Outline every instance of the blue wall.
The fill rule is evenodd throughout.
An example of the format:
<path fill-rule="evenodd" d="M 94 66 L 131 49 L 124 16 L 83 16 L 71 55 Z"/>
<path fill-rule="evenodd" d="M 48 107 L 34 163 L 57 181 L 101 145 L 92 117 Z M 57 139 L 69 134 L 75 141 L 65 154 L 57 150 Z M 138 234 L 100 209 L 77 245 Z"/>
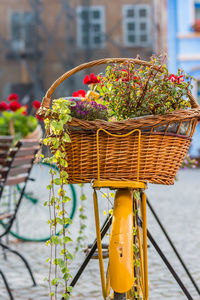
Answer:
<path fill-rule="evenodd" d="M 195 36 L 189 37 L 186 35 L 191 34 L 192 36 L 193 30 L 191 24 L 193 23 L 192 16 L 192 11 L 194 3 L 193 0 L 167 0 L 167 15 L 168 49 L 168 53 L 169 59 L 168 63 L 169 73 L 177 73 L 178 68 L 183 68 L 186 73 L 191 75 L 200 81 L 200 36 Z M 191 149 L 190 150 L 190 154 L 193 156 L 200 156 L 199 148 L 200 150 L 200 125 L 198 125 L 197 129 L 194 135 Z M 192 59 L 196 56 L 199 58 Z M 179 36 L 182 35 L 182 37 Z"/>

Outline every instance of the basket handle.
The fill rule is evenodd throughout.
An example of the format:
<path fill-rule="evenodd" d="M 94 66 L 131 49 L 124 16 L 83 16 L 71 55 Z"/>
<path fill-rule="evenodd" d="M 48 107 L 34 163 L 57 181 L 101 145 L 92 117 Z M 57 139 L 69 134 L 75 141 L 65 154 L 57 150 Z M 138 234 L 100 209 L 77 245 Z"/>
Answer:
<path fill-rule="evenodd" d="M 41 107 L 48 109 L 50 108 L 51 101 L 51 97 L 53 93 L 61 83 L 74 74 L 85 69 L 90 68 L 94 66 L 105 64 L 114 63 L 122 63 L 126 61 L 136 64 L 141 65 L 148 66 L 152 66 L 152 64 L 148 62 L 139 59 L 127 58 L 103 58 L 105 59 L 100 59 L 85 63 L 78 66 L 68 71 L 59 77 L 51 86 L 47 91 L 42 101 Z M 192 108 L 198 108 L 199 106 L 190 92 L 188 92 L 188 97 L 189 97 Z M 160 66 L 153 66 L 153 68 L 157 70 L 162 72 L 162 70 Z"/>

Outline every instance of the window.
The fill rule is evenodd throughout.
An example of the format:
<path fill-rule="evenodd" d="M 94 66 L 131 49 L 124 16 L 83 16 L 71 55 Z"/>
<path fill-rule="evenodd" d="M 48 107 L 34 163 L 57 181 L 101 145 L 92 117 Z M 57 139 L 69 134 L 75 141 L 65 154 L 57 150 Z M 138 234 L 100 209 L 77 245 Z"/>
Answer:
<path fill-rule="evenodd" d="M 150 9 L 149 5 L 124 5 L 123 8 L 123 26 L 124 40 L 124 44 L 127 46 L 141 46 L 145 47 L 150 45 Z"/>
<path fill-rule="evenodd" d="M 83 49 L 92 48 L 103 48 L 105 45 L 105 40 L 104 36 L 105 30 L 105 26 L 104 7 L 102 6 L 82 6 L 77 8 L 77 43 L 79 47 Z"/>
<path fill-rule="evenodd" d="M 34 17 L 33 13 L 29 12 L 13 12 L 11 16 L 11 46 L 13 51 L 18 52 L 33 52 L 35 45 L 35 30 Z"/>
<path fill-rule="evenodd" d="M 200 82 L 198 79 L 197 84 L 197 101 L 199 105 L 200 103 Z"/>
<path fill-rule="evenodd" d="M 200 1 L 195 0 L 195 20 L 196 20 L 200 19 Z"/>

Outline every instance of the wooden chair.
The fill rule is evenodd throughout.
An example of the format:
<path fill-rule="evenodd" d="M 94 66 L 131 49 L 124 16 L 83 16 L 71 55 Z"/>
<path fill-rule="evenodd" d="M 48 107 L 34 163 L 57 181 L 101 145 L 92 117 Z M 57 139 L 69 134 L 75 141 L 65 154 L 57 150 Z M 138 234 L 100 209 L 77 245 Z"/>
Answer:
<path fill-rule="evenodd" d="M 0 239 L 8 234 L 17 215 L 18 210 L 23 197 L 27 182 L 30 178 L 29 179 L 30 174 L 35 158 L 35 156 L 40 146 L 37 140 L 22 140 L 18 142 L 14 147 L 11 147 L 13 141 L 12 137 L 0 137 L 0 222 L 1 226 Z M 34 287 L 36 283 L 29 265 L 25 258 L 17 251 L 12 249 L 7 245 L 0 241 L 0 246 L 6 251 L 12 252 L 21 258 L 25 264 L 28 270 L 32 280 Z M 5 276 L 0 269 L 0 274 L 4 282 L 11 300 L 14 299 Z M 11 188 L 13 188 L 20 183 L 20 191 L 17 193 L 11 192 Z"/>

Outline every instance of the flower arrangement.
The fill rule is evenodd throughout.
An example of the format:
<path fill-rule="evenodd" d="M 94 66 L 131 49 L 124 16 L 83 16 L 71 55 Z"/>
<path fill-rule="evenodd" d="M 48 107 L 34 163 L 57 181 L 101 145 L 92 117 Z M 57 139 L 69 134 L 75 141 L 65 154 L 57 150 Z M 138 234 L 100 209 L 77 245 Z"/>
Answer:
<path fill-rule="evenodd" d="M 190 106 L 188 95 L 188 92 L 192 86 L 191 81 L 192 77 L 184 73 L 183 70 L 179 69 L 177 74 L 170 74 L 165 64 L 164 63 L 165 57 L 161 59 L 153 56 L 150 62 L 152 66 L 143 66 L 136 68 L 134 64 L 127 62 L 120 64 L 115 64 L 109 65 L 106 69 L 105 74 L 100 74 L 96 76 L 93 73 L 84 77 L 83 83 L 89 87 L 88 92 L 81 90 L 73 93 L 73 97 L 80 97 L 84 103 L 78 104 L 72 109 L 72 116 L 78 118 L 90 120 L 97 119 L 112 120 L 125 120 L 125 119 L 148 115 L 165 114 L 180 109 L 184 109 Z M 100 107 L 104 112 L 107 110 L 106 116 L 100 113 Z M 89 113 L 89 110 L 94 111 L 94 107 L 98 113 Z"/>
<path fill-rule="evenodd" d="M 100 103 L 98 103 L 95 101 L 89 101 L 85 100 L 85 101 L 76 102 L 76 105 L 71 107 L 71 116 L 74 117 L 85 120 L 90 120 L 101 119 L 106 120 L 108 119 L 107 106 Z"/>
<path fill-rule="evenodd" d="M 10 96 L 9 94 L 7 101 L 4 101 L 0 102 L 0 135 L 13 135 L 15 136 L 15 140 L 18 140 L 25 137 L 30 133 L 34 131 L 38 125 L 38 120 L 41 118 L 36 114 L 36 110 L 40 108 L 40 102 L 36 100 L 32 102 L 32 110 L 30 114 L 28 116 L 27 110 L 28 112 L 28 107 L 26 106 L 22 106 L 19 101 L 19 98 L 17 94 L 11 94 Z M 35 116 L 32 115 L 34 112 Z"/>

